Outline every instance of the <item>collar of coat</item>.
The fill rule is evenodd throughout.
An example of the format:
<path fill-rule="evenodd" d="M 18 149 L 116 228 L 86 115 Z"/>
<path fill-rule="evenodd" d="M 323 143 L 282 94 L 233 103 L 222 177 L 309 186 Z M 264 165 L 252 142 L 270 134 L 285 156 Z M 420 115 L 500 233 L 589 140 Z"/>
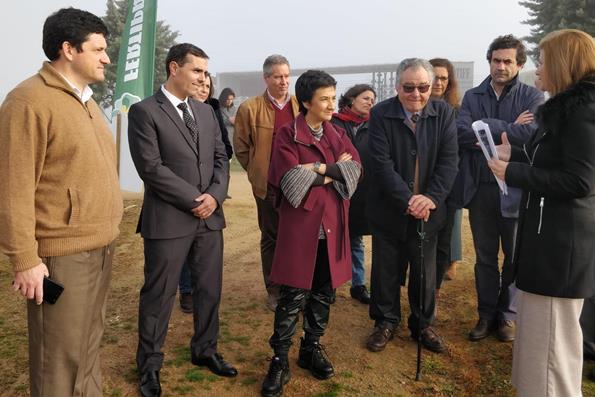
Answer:
<path fill-rule="evenodd" d="M 294 115 L 297 115 L 299 112 L 299 107 L 296 96 L 294 95 L 290 95 L 290 99 L 289 103 L 291 104 L 293 111 Z M 271 102 L 268 96 L 267 90 L 265 90 L 263 94 L 259 97 L 265 102 L 263 103 L 267 106 L 272 110 L 274 105 Z"/>
<path fill-rule="evenodd" d="M 305 119 L 304 115 L 301 113 L 294 119 L 294 142 L 309 146 L 318 144 L 318 141 L 314 137 Z M 341 139 L 345 132 L 340 128 L 336 127 L 331 123 L 327 121 L 322 122 L 323 132 L 323 137 L 325 137 L 333 149 L 338 149 L 341 143 Z"/>
<path fill-rule="evenodd" d="M 495 96 L 496 95 L 493 88 L 491 84 L 492 79 L 490 75 L 484 79 L 474 92 L 474 93 L 479 94 L 484 94 L 489 95 L 491 94 Z M 499 98 L 503 98 L 510 92 L 516 90 L 521 83 L 518 79 L 519 75 L 517 74 L 503 90 Z"/>
<path fill-rule="evenodd" d="M 595 72 L 586 76 L 578 82 L 572 85 L 565 90 L 552 97 L 539 108 L 536 115 L 539 125 L 553 126 L 547 131 L 554 133 L 560 131 L 567 120 L 572 117 L 579 108 L 590 103 L 595 103 Z"/>
<path fill-rule="evenodd" d="M 405 120 L 407 117 L 403 106 L 399 100 L 397 95 L 394 98 L 390 100 L 389 105 L 386 112 L 383 117 L 392 118 Z M 419 114 L 420 119 L 424 119 L 428 117 L 438 116 L 435 103 L 436 104 L 437 100 L 430 99 L 426 105 Z"/>
<path fill-rule="evenodd" d="M 49 61 L 45 61 L 39 71 L 39 74 L 44 81 L 46 85 L 55 88 L 59 89 L 77 98 L 80 103 L 84 105 L 81 99 L 60 73 L 53 67 Z"/>

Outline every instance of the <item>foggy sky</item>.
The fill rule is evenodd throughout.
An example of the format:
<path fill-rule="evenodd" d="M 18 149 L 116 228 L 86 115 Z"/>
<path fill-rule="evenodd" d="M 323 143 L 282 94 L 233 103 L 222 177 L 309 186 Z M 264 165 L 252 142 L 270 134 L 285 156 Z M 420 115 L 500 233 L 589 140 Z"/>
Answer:
<path fill-rule="evenodd" d="M 499 35 L 511 33 L 521 37 L 529 34 L 529 26 L 520 23 L 528 18 L 527 10 L 515 0 L 420 0 L 416 1 L 390 0 L 315 0 L 291 1 L 256 0 L 250 1 L 212 0 L 204 2 L 196 0 L 160 0 L 158 10 L 158 17 L 180 32 L 179 42 L 188 41 L 200 46 L 210 56 L 209 71 L 220 72 L 260 70 L 264 58 L 272 53 L 281 53 L 288 58 L 292 66 L 297 68 L 390 63 L 396 63 L 407 57 L 445 57 L 455 61 L 475 61 L 474 81 L 478 84 L 489 72 L 485 54 L 489 43 Z M 41 46 L 41 34 L 43 22 L 48 15 L 62 7 L 72 6 L 84 9 L 101 16 L 105 13 L 105 0 L 81 0 L 73 1 L 53 0 L 4 2 L 0 22 L 0 36 L 3 52 L 0 62 L 0 100 L 18 83 L 35 73 L 45 59 Z M 529 61 L 525 68 L 533 67 Z"/>

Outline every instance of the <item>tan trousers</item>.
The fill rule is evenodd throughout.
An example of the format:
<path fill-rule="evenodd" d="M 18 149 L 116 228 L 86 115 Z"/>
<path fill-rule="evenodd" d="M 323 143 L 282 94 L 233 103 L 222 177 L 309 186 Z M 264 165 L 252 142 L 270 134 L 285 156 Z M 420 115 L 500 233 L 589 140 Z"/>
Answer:
<path fill-rule="evenodd" d="M 516 335 L 513 352 L 512 382 L 517 392 L 517 397 L 582 397 L 581 387 L 583 356 L 583 348 L 582 333 L 579 322 L 584 299 L 573 299 L 557 298 L 537 295 L 518 290 L 518 297 L 516 327 Z"/>
<path fill-rule="evenodd" d="M 93 397 L 102 395 L 99 349 L 104 327 L 106 301 L 111 272 L 114 242 L 107 247 L 66 256 L 43 258 L 49 270 L 50 277 L 65 286 L 63 293 L 54 305 L 44 303 L 38 306 L 31 299 L 28 303 L 29 359 L 31 397 L 57 397 L 78 396 Z"/>

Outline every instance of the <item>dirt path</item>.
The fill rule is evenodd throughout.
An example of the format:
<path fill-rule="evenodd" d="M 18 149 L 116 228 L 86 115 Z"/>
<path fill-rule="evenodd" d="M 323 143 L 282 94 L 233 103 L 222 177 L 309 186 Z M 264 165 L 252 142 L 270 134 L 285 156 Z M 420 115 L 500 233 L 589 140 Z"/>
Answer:
<path fill-rule="evenodd" d="M 371 353 L 364 348 L 365 339 L 373 326 L 366 307 L 350 298 L 348 284 L 339 289 L 336 303 L 332 308 L 328 331 L 322 342 L 326 347 L 336 371 L 336 376 L 327 381 L 318 381 L 296 365 L 298 335 L 290 355 L 292 379 L 285 389 L 285 396 L 512 396 L 509 379 L 512 345 L 500 343 L 494 337 L 472 344 L 465 337 L 476 320 L 472 262 L 474 258 L 468 224 L 464 221 L 465 257 L 456 280 L 445 283 L 442 290 L 436 327 L 448 344 L 448 352 L 440 355 L 424 351 L 422 382 L 414 382 L 416 347 L 402 323 L 396 337 L 382 353 Z M 267 342 L 272 330 L 273 313 L 266 309 L 264 288 L 260 269 L 259 238 L 254 201 L 244 172 L 233 172 L 230 189 L 231 200 L 225 203 L 226 219 L 223 295 L 221 309 L 220 352 L 240 370 L 237 379 L 221 379 L 189 363 L 189 340 L 192 334 L 192 318 L 180 311 L 176 303 L 165 347 L 165 363 L 161 377 L 165 396 L 258 396 L 271 352 Z M 134 233 L 140 205 L 140 200 L 127 200 L 125 216 L 118 245 L 108 305 L 107 323 L 102 354 L 105 396 L 137 396 L 136 373 L 134 358 L 137 340 L 138 293 L 142 283 L 143 265 L 142 240 Z M 0 270 L 0 396 L 27 396 L 27 363 L 25 305 L 9 288 L 11 277 L 3 257 Z M 403 319 L 408 316 L 407 292 L 402 289 Z M 367 278 L 369 278 L 370 240 L 366 239 Z M 595 396 L 595 388 L 592 383 L 585 388 L 585 396 Z"/>

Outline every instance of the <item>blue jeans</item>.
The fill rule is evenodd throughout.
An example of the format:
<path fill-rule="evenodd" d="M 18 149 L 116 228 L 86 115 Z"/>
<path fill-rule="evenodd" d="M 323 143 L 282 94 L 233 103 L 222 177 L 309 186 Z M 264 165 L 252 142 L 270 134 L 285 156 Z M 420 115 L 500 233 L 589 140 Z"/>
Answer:
<path fill-rule="evenodd" d="M 351 251 L 352 265 L 352 287 L 358 286 L 365 285 L 365 278 L 364 255 L 364 244 L 362 236 L 350 236 Z"/>
<path fill-rule="evenodd" d="M 189 267 L 186 262 L 183 265 L 180 277 L 179 284 L 179 290 L 181 294 L 191 294 L 192 292 L 191 274 L 189 268 Z"/>

